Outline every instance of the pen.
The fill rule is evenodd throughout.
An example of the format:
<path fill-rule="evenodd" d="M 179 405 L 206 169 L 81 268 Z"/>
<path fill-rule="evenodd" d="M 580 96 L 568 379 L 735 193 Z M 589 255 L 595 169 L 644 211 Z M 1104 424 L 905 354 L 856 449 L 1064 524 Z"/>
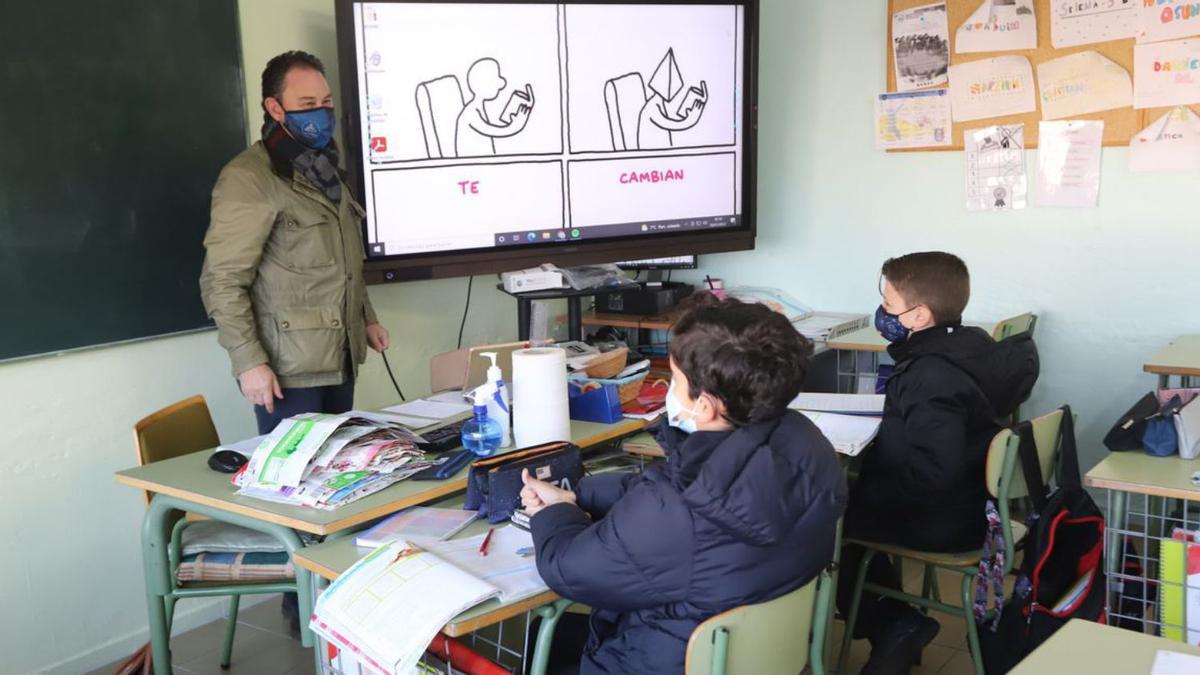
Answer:
<path fill-rule="evenodd" d="M 494 532 L 494 528 L 490 528 L 488 532 L 480 546 L 479 551 L 479 556 L 487 556 L 488 552 L 488 547 L 491 539 Z"/>

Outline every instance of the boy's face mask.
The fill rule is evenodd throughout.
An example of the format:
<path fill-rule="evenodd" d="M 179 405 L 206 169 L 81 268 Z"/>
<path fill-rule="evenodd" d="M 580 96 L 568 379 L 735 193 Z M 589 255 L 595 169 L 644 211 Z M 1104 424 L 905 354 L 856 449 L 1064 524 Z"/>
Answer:
<path fill-rule="evenodd" d="M 888 313 L 881 304 L 875 311 L 874 324 L 878 332 L 890 343 L 901 342 L 909 337 L 911 330 L 902 324 L 899 317 L 913 311 L 920 306 L 915 306 L 898 314 Z"/>
<path fill-rule="evenodd" d="M 673 377 L 666 396 L 666 412 L 669 425 L 679 429 L 685 433 L 690 434 L 697 432 L 697 424 L 695 418 L 697 412 L 694 407 L 686 410 L 675 394 L 675 381 Z M 687 413 L 690 417 L 687 419 L 681 419 L 680 414 Z"/>

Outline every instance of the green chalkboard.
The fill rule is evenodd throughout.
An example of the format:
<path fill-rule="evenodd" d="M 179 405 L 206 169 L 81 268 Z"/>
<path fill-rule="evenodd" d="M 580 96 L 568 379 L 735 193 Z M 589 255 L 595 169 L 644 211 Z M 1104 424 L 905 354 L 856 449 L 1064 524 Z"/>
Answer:
<path fill-rule="evenodd" d="M 194 329 L 208 325 L 199 296 L 198 283 L 212 187 L 221 166 L 245 147 L 245 110 L 236 0 L 51 0 L 0 0 L 0 360 Z"/>

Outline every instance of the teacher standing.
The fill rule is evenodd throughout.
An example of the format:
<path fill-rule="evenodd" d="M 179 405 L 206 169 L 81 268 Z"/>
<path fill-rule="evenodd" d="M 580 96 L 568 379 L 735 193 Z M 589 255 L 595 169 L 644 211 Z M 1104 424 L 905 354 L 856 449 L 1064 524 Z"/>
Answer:
<path fill-rule="evenodd" d="M 200 281 L 203 303 L 218 329 L 218 341 L 227 351 L 242 394 L 254 407 L 259 434 L 268 433 L 285 417 L 307 412 L 341 413 L 352 408 L 356 367 L 365 361 L 367 345 L 382 353 L 390 339 L 371 306 L 362 276 L 363 250 L 360 222 L 364 212 L 353 200 L 338 165 L 332 97 L 321 60 L 303 51 L 289 51 L 270 60 L 262 74 L 262 104 L 265 122 L 261 139 L 224 166 L 213 190 L 210 225 L 205 238 L 206 255 Z"/>

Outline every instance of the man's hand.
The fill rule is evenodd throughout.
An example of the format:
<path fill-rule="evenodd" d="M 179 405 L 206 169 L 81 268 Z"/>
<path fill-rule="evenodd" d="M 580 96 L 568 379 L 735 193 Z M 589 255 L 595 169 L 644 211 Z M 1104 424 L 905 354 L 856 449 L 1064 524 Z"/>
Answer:
<path fill-rule="evenodd" d="M 548 483 L 532 478 L 527 469 L 522 469 L 522 478 L 524 485 L 520 494 L 524 509 L 531 517 L 548 506 L 559 503 L 576 503 L 576 496 L 574 492 L 562 489 Z"/>
<path fill-rule="evenodd" d="M 378 352 L 382 352 L 388 349 L 389 343 L 389 334 L 386 328 L 377 322 L 366 326 L 366 334 L 368 343 L 371 348 Z"/>
<path fill-rule="evenodd" d="M 268 413 L 274 414 L 274 400 L 284 398 L 278 379 L 272 369 L 266 364 L 261 364 L 239 374 L 238 379 L 242 393 L 251 404 L 264 406 Z"/>

